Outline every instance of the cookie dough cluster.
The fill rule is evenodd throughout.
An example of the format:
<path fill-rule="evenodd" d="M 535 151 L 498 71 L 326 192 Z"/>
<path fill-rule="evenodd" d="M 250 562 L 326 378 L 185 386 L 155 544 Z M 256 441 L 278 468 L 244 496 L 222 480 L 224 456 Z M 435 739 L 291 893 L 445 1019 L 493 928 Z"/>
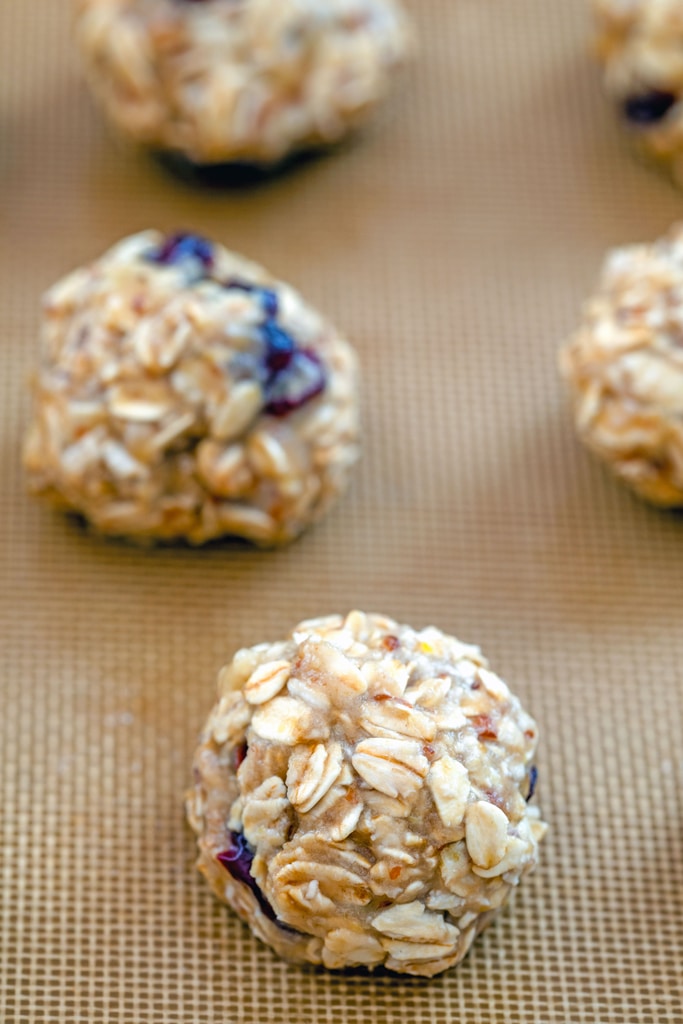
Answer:
<path fill-rule="evenodd" d="M 70 274 L 48 291 L 43 303 L 43 363 L 34 380 L 34 415 L 25 446 L 24 460 L 32 490 L 82 514 L 98 531 L 144 541 L 181 539 L 197 545 L 228 533 L 267 546 L 289 541 L 326 511 L 343 489 L 360 450 L 356 358 L 349 344 L 293 288 L 272 278 L 265 270 L 218 245 L 193 235 L 165 236 L 150 230 L 123 240 L 93 263 Z"/>
<path fill-rule="evenodd" d="M 522 878 L 533 869 L 545 827 L 531 801 L 536 776 L 532 763 L 537 740 L 536 725 L 477 650 L 431 627 L 418 632 L 383 616 L 354 612 L 300 623 L 285 640 L 240 650 L 219 675 L 219 699 L 205 726 L 194 761 L 195 785 L 188 797 L 188 817 L 199 838 L 199 865 L 217 896 L 232 906 L 258 937 L 287 959 L 335 967 L 380 965 L 411 975 L 432 976 L 458 963 Z"/>
<path fill-rule="evenodd" d="M 409 47 L 409 31 L 404 15 L 392 0 L 118 0 L 76 0 L 76 34 L 91 87 L 111 121 L 128 137 L 154 148 L 185 156 L 198 165 L 239 161 L 273 165 L 292 152 L 335 142 L 360 123 L 386 94 L 394 71 L 403 62 Z"/>
<path fill-rule="evenodd" d="M 682 506 L 683 498 L 683 224 L 673 228 L 668 235 L 653 244 L 616 249 L 608 255 L 596 293 L 586 304 L 582 325 L 562 351 L 560 363 L 573 397 L 577 431 L 588 446 L 615 470 L 616 475 L 647 500 L 659 506 Z"/>
<path fill-rule="evenodd" d="M 683 184 L 683 7 L 679 0 L 593 0 L 597 25 L 597 51 L 604 68 L 605 87 L 637 144 L 644 151 L 668 164 L 679 183 Z"/>

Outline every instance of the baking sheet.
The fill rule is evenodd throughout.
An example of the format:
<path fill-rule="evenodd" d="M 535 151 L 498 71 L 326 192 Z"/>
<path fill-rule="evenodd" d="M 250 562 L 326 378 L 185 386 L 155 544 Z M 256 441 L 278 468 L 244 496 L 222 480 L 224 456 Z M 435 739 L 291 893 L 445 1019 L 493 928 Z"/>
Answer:
<path fill-rule="evenodd" d="M 111 138 L 81 86 L 64 2 L 0 0 L 0 263 L 1 743 L 0 1020 L 6 1024 L 96 1022 L 175 1024 L 445 1024 L 451 1022 L 683 1022 L 683 630 L 681 626 L 683 517 L 650 510 L 616 485 L 575 442 L 554 361 L 557 344 L 572 328 L 607 246 L 655 237 L 683 212 L 683 195 L 631 156 L 603 99 L 587 50 L 588 17 L 580 0 L 412 0 L 422 53 L 378 118 L 356 143 L 274 182 L 245 192 L 202 193 L 167 177 L 153 162 Z M 196 735 L 212 701 L 216 673 L 237 646 L 279 636 L 300 618 L 356 606 L 418 625 L 432 623 L 480 645 L 541 723 L 539 799 L 551 824 L 540 868 L 459 969 L 432 981 L 289 967 L 279 961 L 212 897 L 193 867 L 194 844 L 181 809 Z M 24 495 L 17 449 L 29 409 L 23 384 L 37 353 L 38 299 L 43 288 L 123 235 L 148 226 L 196 228 L 257 259 L 296 285 L 345 329 L 360 351 L 364 368 L 365 456 L 349 495 L 323 523 L 286 551 L 263 553 L 227 543 L 207 550 L 140 551 L 96 540 Z"/>

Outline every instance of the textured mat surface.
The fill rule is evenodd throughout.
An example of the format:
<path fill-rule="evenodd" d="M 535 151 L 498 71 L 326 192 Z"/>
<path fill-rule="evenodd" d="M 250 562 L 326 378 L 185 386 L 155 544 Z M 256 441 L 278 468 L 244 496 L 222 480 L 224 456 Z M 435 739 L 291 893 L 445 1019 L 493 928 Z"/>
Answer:
<path fill-rule="evenodd" d="M 125 1022 L 129 1024 L 445 1024 L 453 1021 L 670 1024 L 683 1022 L 683 518 L 650 510 L 618 487 L 575 443 L 555 367 L 556 346 L 572 328 L 606 246 L 656 236 L 683 212 L 683 195 L 630 155 L 599 92 L 597 74 L 585 52 L 587 16 L 580 0 L 412 0 L 423 53 L 371 129 L 356 144 L 258 189 L 237 193 L 197 192 L 109 137 L 80 84 L 63 2 L 0 0 L 0 204 L 1 714 L 0 1020 L 5 1024 Z M 193 840 L 183 821 L 182 798 L 196 735 L 213 698 L 216 671 L 238 645 L 278 636 L 301 617 L 355 606 L 386 612 L 415 625 L 435 624 L 481 646 L 541 723 L 540 799 L 551 826 L 539 870 L 458 970 L 431 982 L 287 968 L 214 901 L 193 868 Z M 289 549 L 268 555 L 227 544 L 207 551 L 139 552 L 95 540 L 24 496 L 17 451 L 28 408 L 23 382 L 36 355 L 38 296 L 49 283 L 126 233 L 151 225 L 196 227 L 249 254 L 299 286 L 355 339 L 365 367 L 366 452 L 351 493 L 326 521 Z"/>

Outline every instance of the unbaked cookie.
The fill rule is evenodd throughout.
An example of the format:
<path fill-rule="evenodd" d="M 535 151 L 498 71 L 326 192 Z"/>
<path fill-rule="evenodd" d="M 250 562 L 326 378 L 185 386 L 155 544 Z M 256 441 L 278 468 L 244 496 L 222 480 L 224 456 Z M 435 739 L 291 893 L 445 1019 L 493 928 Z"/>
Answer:
<path fill-rule="evenodd" d="M 383 616 L 357 612 L 300 623 L 285 640 L 238 651 L 219 677 L 219 699 L 207 722 L 194 761 L 195 784 L 187 800 L 189 820 L 199 837 L 199 867 L 215 892 L 249 924 L 254 934 L 285 958 L 333 967 L 382 965 L 399 972 L 430 977 L 459 962 L 523 876 L 533 869 L 545 827 L 532 803 L 537 728 L 503 681 L 488 669 L 481 653 L 432 627 L 417 631 Z"/>
<path fill-rule="evenodd" d="M 148 231 L 123 240 L 93 263 L 68 275 L 46 293 L 43 309 L 43 363 L 34 381 L 34 416 L 25 445 L 24 460 L 32 489 L 79 513 L 101 532 L 143 540 L 186 540 L 195 545 L 225 535 L 237 535 L 266 546 L 289 541 L 325 512 L 345 487 L 360 448 L 356 358 L 350 344 L 292 289 L 255 264 L 199 236 Z"/>
<path fill-rule="evenodd" d="M 679 183 L 683 185 L 683 4 L 678 0 L 593 0 L 598 26 L 597 53 L 603 65 L 606 89 L 640 149 L 668 164 Z"/>
<path fill-rule="evenodd" d="M 198 165 L 235 161 L 273 165 L 294 151 L 336 142 L 365 118 L 387 92 L 393 72 L 406 56 L 410 35 L 404 15 L 393 0 L 76 0 L 76 34 L 92 89 L 111 121 L 127 136 L 156 149 L 182 155 Z"/>
<path fill-rule="evenodd" d="M 677 225 L 667 236 L 650 245 L 636 245 L 614 250 L 607 256 L 596 292 L 584 307 L 583 323 L 561 352 L 560 366 L 572 392 L 577 430 L 585 443 L 615 471 L 618 477 L 644 498 L 659 506 L 683 506 L 683 225 Z"/>

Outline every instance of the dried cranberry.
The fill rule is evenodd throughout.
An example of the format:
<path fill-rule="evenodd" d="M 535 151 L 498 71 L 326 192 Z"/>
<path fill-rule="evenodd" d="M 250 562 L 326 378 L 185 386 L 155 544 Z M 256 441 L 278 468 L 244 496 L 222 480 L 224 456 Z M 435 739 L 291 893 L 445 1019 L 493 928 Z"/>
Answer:
<path fill-rule="evenodd" d="M 266 346 L 265 361 L 267 368 L 272 374 L 276 374 L 288 368 L 291 362 L 296 349 L 296 344 L 289 334 L 270 320 L 261 327 Z"/>
<path fill-rule="evenodd" d="M 243 834 L 238 832 L 229 832 L 230 845 L 226 850 L 217 854 L 217 859 L 226 869 L 235 878 L 251 887 L 255 884 L 250 872 L 253 859 L 253 853 Z"/>
<path fill-rule="evenodd" d="M 234 750 L 233 758 L 235 771 L 237 771 L 246 758 L 248 751 L 248 744 L 245 742 Z"/>
<path fill-rule="evenodd" d="M 277 316 L 279 307 L 276 293 L 270 289 L 263 288 L 260 295 L 262 304 L 264 311 L 269 318 L 273 318 Z"/>
<path fill-rule="evenodd" d="M 156 252 L 150 256 L 151 261 L 166 265 L 175 265 L 192 261 L 198 262 L 207 271 L 211 270 L 214 262 L 213 247 L 211 242 L 200 236 L 187 233 L 176 233 L 168 236 Z"/>
<path fill-rule="evenodd" d="M 282 417 L 297 409 L 323 391 L 327 381 L 324 367 L 318 355 L 311 350 L 298 348 L 295 340 L 276 320 L 279 309 L 277 293 L 272 290 L 238 278 L 231 278 L 224 282 L 226 289 L 236 289 L 258 296 L 266 319 L 259 328 L 264 347 L 260 372 L 251 367 L 250 374 L 262 384 L 265 394 L 265 412 L 278 417 Z M 235 361 L 234 371 L 242 370 Z"/>
<path fill-rule="evenodd" d="M 643 127 L 653 125 L 660 121 L 677 101 L 676 95 L 665 90 L 653 89 L 643 93 L 630 96 L 623 103 L 624 116 L 633 124 Z"/>
<path fill-rule="evenodd" d="M 309 350 L 295 349 L 284 372 L 278 372 L 266 387 L 266 402 L 265 411 L 273 416 L 282 417 L 296 410 L 321 393 L 326 385 L 326 374 L 321 361 L 317 354 Z"/>
<path fill-rule="evenodd" d="M 247 293 L 256 293 L 260 300 L 264 313 L 268 319 L 276 318 L 279 308 L 277 294 L 271 289 L 256 285 L 238 278 L 231 278 L 225 284 L 226 288 L 238 289 Z"/>
<path fill-rule="evenodd" d="M 216 858 L 234 879 L 248 886 L 254 894 L 263 913 L 271 920 L 276 921 L 275 912 L 263 895 L 251 873 L 251 869 L 254 853 L 243 834 L 239 832 L 229 832 L 230 845 L 227 849 L 217 854 Z"/>

